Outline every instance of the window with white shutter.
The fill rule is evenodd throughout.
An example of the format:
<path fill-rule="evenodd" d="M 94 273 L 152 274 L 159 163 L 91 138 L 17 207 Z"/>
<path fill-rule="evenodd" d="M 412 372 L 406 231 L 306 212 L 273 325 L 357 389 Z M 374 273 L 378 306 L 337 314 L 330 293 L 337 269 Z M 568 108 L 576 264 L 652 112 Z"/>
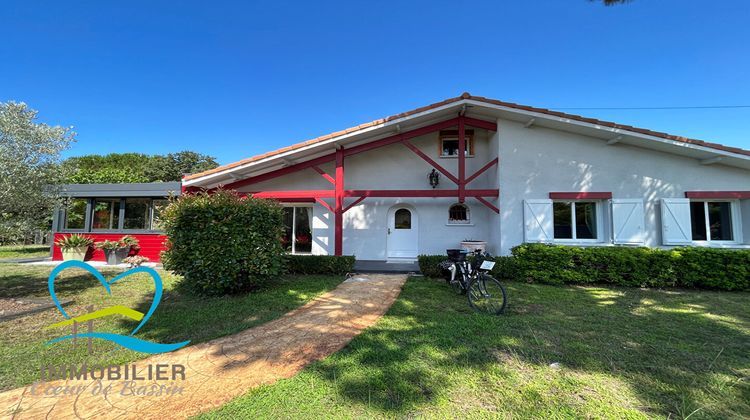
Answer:
<path fill-rule="evenodd" d="M 645 241 L 645 231 L 644 226 L 645 222 L 644 211 L 644 203 L 642 199 L 611 199 L 612 215 L 612 225 L 613 243 L 618 244 L 643 245 Z"/>
<path fill-rule="evenodd" d="M 662 242 L 666 245 L 683 245 L 692 243 L 692 236 L 690 210 L 690 199 L 675 198 L 665 199 L 661 201 Z"/>
<path fill-rule="evenodd" d="M 554 238 L 553 211 L 553 201 L 548 199 L 540 199 L 538 200 L 524 200 L 524 233 L 526 242 L 552 242 Z"/>

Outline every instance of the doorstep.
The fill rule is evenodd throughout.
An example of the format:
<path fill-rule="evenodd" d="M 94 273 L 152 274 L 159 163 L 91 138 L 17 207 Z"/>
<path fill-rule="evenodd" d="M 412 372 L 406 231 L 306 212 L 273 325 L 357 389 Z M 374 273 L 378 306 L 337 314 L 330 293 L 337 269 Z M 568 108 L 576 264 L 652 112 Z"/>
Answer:
<path fill-rule="evenodd" d="M 398 261 L 390 260 L 386 261 L 382 260 L 356 260 L 354 266 L 355 272 L 362 273 L 418 273 L 420 272 L 418 264 L 413 260 Z"/>

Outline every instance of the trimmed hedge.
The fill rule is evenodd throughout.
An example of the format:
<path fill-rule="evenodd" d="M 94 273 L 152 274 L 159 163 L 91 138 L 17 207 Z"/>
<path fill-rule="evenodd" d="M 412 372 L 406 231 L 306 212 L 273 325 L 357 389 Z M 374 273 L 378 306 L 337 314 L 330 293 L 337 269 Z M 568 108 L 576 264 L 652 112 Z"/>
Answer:
<path fill-rule="evenodd" d="M 421 272 L 424 276 L 438 278 L 443 276 L 441 270 L 438 266 L 439 263 L 448 259 L 447 255 L 418 255 L 418 264 Z"/>
<path fill-rule="evenodd" d="M 288 255 L 286 258 L 287 271 L 291 274 L 316 274 L 339 275 L 344 275 L 353 271 L 355 260 L 355 256 L 340 256 L 318 255 Z"/>
<path fill-rule="evenodd" d="M 584 247 L 538 244 L 523 244 L 512 249 L 512 257 L 496 257 L 492 274 L 498 278 L 550 284 L 580 284 L 603 283 L 635 287 L 679 287 L 724 290 L 750 290 L 750 250 L 739 250 L 693 247 L 679 248 L 667 250 L 639 247 Z M 420 268 L 426 276 L 441 277 L 437 264 L 448 258 L 444 256 L 420 256 Z"/>
<path fill-rule="evenodd" d="M 198 294 L 216 295 L 246 292 L 257 288 L 264 282 L 274 279 L 284 272 L 284 253 L 280 240 L 283 226 L 282 209 L 276 201 L 240 197 L 234 192 L 220 190 L 211 194 L 204 193 L 184 195 L 172 201 L 160 216 L 168 239 L 166 248 L 161 258 L 165 268 L 183 276 L 183 284 Z"/>

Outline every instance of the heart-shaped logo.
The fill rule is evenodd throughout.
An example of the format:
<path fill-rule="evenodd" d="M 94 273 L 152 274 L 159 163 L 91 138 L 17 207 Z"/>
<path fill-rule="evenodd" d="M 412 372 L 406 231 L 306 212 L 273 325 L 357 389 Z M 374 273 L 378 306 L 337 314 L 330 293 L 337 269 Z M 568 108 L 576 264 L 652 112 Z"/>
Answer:
<path fill-rule="evenodd" d="M 117 334 L 92 332 L 64 336 L 52 340 L 47 344 L 52 344 L 60 341 L 78 337 L 87 338 L 99 338 L 114 342 L 124 347 L 137 351 L 149 353 L 159 353 L 172 351 L 187 345 L 190 341 L 171 344 L 157 343 L 139 339 L 134 336 L 149 320 L 160 303 L 163 292 L 163 282 L 157 271 L 149 267 L 136 267 L 122 273 L 108 281 L 96 268 L 82 261 L 71 260 L 62 263 L 52 270 L 48 278 L 48 287 L 51 298 L 58 309 L 67 321 L 55 325 L 60 325 L 72 323 L 78 320 L 92 320 L 98 317 L 114 313 L 135 314 L 130 316 L 135 319 L 140 319 L 140 323 L 126 336 Z M 82 269 L 92 274 L 106 290 L 108 294 L 112 296 L 111 285 L 119 280 L 133 274 L 140 273 L 146 273 L 153 279 L 155 289 L 153 301 L 146 314 L 144 315 L 137 311 L 120 306 L 102 310 L 89 314 L 73 318 L 64 310 L 55 292 L 55 279 L 63 271 L 73 267 Z"/>

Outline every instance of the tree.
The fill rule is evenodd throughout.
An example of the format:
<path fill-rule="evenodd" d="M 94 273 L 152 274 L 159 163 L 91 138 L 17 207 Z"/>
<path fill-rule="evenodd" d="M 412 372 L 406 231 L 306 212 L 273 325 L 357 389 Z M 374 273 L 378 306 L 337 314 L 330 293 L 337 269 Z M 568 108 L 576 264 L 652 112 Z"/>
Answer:
<path fill-rule="evenodd" d="M 171 153 L 165 156 L 153 156 L 146 166 L 145 171 L 146 177 L 152 181 L 180 181 L 183 175 L 189 173 L 196 173 L 215 168 L 218 164 L 213 157 L 190 151 L 182 151 L 177 153 Z"/>
<path fill-rule="evenodd" d="M 72 127 L 66 128 L 36 122 L 38 112 L 29 108 L 25 103 L 12 102 L 0 103 L 0 241 L 16 241 L 21 239 L 32 230 L 43 227 L 50 217 L 55 198 L 47 186 L 58 182 L 60 175 L 58 165 L 61 152 L 69 147 L 75 137 Z"/>
<path fill-rule="evenodd" d="M 65 160 L 62 165 L 66 183 L 84 184 L 97 183 L 127 183 L 150 182 L 143 172 L 151 157 L 140 153 L 113 153 L 105 155 L 88 155 L 70 158 Z"/>
<path fill-rule="evenodd" d="M 63 164 L 66 182 L 83 184 L 92 183 L 124 183 L 147 182 L 165 182 L 180 181 L 183 173 L 193 173 L 215 168 L 218 164 L 213 157 L 190 151 L 183 151 L 166 155 L 149 155 L 138 153 L 114 153 L 106 155 L 91 155 L 69 158 Z"/>

